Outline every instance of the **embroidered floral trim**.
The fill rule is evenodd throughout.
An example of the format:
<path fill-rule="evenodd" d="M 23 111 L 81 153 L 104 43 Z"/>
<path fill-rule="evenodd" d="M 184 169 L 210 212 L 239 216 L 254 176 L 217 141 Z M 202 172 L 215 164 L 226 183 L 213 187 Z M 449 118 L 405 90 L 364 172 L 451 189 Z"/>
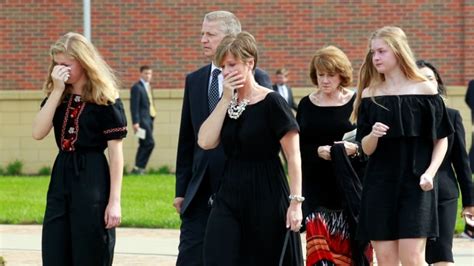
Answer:
<path fill-rule="evenodd" d="M 64 117 L 62 129 L 61 134 L 61 150 L 66 151 L 74 151 L 75 149 L 74 145 L 78 138 L 79 124 L 79 118 L 84 108 L 85 104 L 83 101 L 82 103 L 79 95 L 71 95 L 69 99 Z"/>
<path fill-rule="evenodd" d="M 120 127 L 118 128 L 114 128 L 103 131 L 104 134 L 108 134 L 112 133 L 119 132 L 127 131 L 127 127 Z"/>

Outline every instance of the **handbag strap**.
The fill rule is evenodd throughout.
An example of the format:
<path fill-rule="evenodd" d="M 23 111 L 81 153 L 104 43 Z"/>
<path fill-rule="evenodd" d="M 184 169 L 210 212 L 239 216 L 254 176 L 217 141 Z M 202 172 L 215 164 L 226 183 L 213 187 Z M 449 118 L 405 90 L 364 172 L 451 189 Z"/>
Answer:
<path fill-rule="evenodd" d="M 288 244 L 289 238 L 291 231 L 292 230 L 288 229 L 285 235 L 285 238 L 282 250 L 280 257 L 279 264 L 279 266 L 282 266 L 283 264 L 283 260 L 285 256 L 285 252 Z"/>

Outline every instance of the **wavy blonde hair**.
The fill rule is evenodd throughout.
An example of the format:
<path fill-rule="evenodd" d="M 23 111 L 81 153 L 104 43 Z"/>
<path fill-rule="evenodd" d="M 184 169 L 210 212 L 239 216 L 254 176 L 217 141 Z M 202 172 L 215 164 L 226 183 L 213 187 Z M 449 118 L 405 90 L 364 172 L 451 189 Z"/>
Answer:
<path fill-rule="evenodd" d="M 364 90 L 371 87 L 376 86 L 385 81 L 385 75 L 381 73 L 377 72 L 372 60 L 373 54 L 371 48 L 371 42 L 375 39 L 381 39 L 388 45 L 393 52 L 397 60 L 399 66 L 402 72 L 407 79 L 415 81 L 425 81 L 427 80 L 417 67 L 414 55 L 408 43 L 407 36 L 401 28 L 393 26 L 385 26 L 372 33 L 369 39 L 368 46 L 368 50 L 363 63 L 361 66 L 359 73 L 359 77 L 357 89 L 357 94 L 351 119 L 352 122 L 356 122 L 358 115 L 358 110 L 361 102 L 363 89 Z M 374 97 L 370 98 L 375 102 Z"/>
<path fill-rule="evenodd" d="M 50 55 L 51 59 L 49 67 L 48 74 L 43 86 L 43 91 L 49 96 L 53 89 L 53 83 L 51 75 L 53 69 L 56 64 L 54 60 L 54 56 L 61 53 L 78 61 L 84 70 L 87 80 L 82 96 L 83 101 L 95 103 L 101 105 L 106 105 L 114 102 L 118 95 L 119 82 L 110 66 L 106 63 L 92 43 L 79 33 L 69 32 L 57 40 L 50 48 Z M 67 93 L 68 89 L 71 85 L 67 84 L 63 96 Z"/>

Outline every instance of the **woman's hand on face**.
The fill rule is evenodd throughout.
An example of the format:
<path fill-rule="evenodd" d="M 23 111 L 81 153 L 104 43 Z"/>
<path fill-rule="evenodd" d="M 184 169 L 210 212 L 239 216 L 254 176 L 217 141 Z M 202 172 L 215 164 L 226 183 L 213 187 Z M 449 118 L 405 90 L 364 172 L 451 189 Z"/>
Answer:
<path fill-rule="evenodd" d="M 236 71 L 233 71 L 224 76 L 223 87 L 223 98 L 230 99 L 231 99 L 235 91 L 236 90 L 244 86 L 244 81 L 243 76 Z"/>
<path fill-rule="evenodd" d="M 301 207 L 301 202 L 291 201 L 287 211 L 286 223 L 286 227 L 290 229 L 295 232 L 299 232 L 302 226 L 302 221 L 303 219 Z"/>
<path fill-rule="evenodd" d="M 65 82 L 69 79 L 70 73 L 71 68 L 61 65 L 55 65 L 53 69 L 51 75 L 51 77 L 53 81 L 54 89 L 64 90 L 65 86 Z"/>
<path fill-rule="evenodd" d="M 373 126 L 370 135 L 375 136 L 373 137 L 379 138 L 385 135 L 389 129 L 390 128 L 386 125 L 382 123 L 378 122 L 376 122 Z"/>
<path fill-rule="evenodd" d="M 326 160 L 331 160 L 331 154 L 330 152 L 331 146 L 327 145 L 323 146 L 319 146 L 317 150 L 318 156 L 323 159 Z"/>
<path fill-rule="evenodd" d="M 106 208 L 104 218 L 105 224 L 105 228 L 108 229 L 114 228 L 120 225 L 121 221 L 121 208 L 120 203 L 111 203 L 109 202 Z"/>

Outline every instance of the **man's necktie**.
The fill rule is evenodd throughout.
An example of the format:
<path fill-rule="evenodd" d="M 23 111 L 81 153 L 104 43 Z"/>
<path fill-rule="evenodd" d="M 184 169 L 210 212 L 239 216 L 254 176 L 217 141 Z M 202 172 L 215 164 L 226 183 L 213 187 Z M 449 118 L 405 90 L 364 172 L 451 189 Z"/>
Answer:
<path fill-rule="evenodd" d="M 150 116 L 154 118 L 156 115 L 156 110 L 154 106 L 153 98 L 151 92 L 151 88 L 148 82 L 146 85 L 146 89 L 149 101 L 150 109 Z"/>
<path fill-rule="evenodd" d="M 218 76 L 221 72 L 222 71 L 218 69 L 214 69 L 212 73 L 212 76 L 211 85 L 209 89 L 208 95 L 209 111 L 210 112 L 212 112 L 216 106 L 220 99 L 219 89 Z"/>

